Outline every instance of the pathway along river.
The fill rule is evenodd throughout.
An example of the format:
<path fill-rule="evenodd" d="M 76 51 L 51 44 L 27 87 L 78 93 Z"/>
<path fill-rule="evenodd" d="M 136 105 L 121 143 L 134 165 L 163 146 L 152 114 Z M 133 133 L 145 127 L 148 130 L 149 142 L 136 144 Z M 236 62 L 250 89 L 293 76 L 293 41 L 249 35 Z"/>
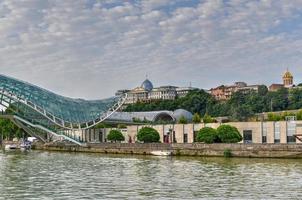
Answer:
<path fill-rule="evenodd" d="M 268 159 L 243 159 L 176 157 L 170 158 L 164 157 L 108 155 L 33 151 L 25 153 L 0 152 L 0 199 L 109 199 L 235 199 L 297 199 L 302 198 L 302 160 Z"/>

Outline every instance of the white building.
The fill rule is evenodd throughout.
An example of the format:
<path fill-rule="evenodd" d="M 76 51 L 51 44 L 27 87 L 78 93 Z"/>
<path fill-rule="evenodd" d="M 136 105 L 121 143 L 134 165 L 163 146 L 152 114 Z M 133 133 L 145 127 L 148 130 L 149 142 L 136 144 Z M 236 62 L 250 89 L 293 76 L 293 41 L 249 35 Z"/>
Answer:
<path fill-rule="evenodd" d="M 166 86 L 162 86 L 154 88 L 152 82 L 147 79 L 141 84 L 142 85 L 131 90 L 118 90 L 115 95 L 120 95 L 124 93 L 127 93 L 127 98 L 125 102 L 125 104 L 133 104 L 139 102 L 149 102 L 159 100 L 174 100 L 174 99 L 186 96 L 189 92 L 197 88 L 190 87 L 186 87 Z"/>

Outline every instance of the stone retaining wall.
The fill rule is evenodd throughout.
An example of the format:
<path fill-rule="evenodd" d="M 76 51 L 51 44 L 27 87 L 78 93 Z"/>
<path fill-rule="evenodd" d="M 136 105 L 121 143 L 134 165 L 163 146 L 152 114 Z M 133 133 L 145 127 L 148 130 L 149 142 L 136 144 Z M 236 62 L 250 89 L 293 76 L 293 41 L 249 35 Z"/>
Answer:
<path fill-rule="evenodd" d="M 302 145 L 296 144 L 204 144 L 200 143 L 186 144 L 164 144 L 160 143 L 146 144 L 141 144 L 137 143 L 133 144 L 121 143 L 101 143 L 99 144 L 89 144 L 85 147 L 71 144 L 48 144 L 44 145 L 40 144 L 34 146 L 35 149 L 44 150 L 64 151 L 77 152 L 103 153 L 124 154 L 140 154 L 145 155 L 151 154 L 151 151 L 162 150 L 171 151 L 173 155 L 186 156 L 224 156 L 224 152 L 227 150 L 231 152 L 232 156 L 237 157 L 247 157 L 270 158 L 302 158 Z"/>

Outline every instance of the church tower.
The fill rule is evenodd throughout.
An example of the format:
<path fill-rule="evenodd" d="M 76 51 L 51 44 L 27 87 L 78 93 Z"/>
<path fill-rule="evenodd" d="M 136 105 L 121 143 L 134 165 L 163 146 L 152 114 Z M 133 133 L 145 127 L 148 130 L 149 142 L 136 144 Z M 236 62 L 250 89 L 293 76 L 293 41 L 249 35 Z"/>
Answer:
<path fill-rule="evenodd" d="M 283 78 L 283 83 L 284 87 L 289 88 L 293 86 L 293 78 L 292 74 L 288 71 L 288 68 L 287 71 L 284 73 Z"/>

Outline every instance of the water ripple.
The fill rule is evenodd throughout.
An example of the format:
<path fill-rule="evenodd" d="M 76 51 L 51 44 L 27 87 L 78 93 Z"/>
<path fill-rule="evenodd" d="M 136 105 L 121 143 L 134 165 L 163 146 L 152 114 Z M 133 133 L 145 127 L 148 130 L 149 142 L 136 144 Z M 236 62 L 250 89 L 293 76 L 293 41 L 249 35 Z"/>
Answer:
<path fill-rule="evenodd" d="M 213 158 L 165 158 L 146 156 L 131 156 L 88 154 L 45 152 L 34 151 L 29 153 L 0 153 L 0 199 L 101 199 L 299 199 L 300 190 L 302 186 L 302 160 L 273 159 L 235 159 Z"/>

